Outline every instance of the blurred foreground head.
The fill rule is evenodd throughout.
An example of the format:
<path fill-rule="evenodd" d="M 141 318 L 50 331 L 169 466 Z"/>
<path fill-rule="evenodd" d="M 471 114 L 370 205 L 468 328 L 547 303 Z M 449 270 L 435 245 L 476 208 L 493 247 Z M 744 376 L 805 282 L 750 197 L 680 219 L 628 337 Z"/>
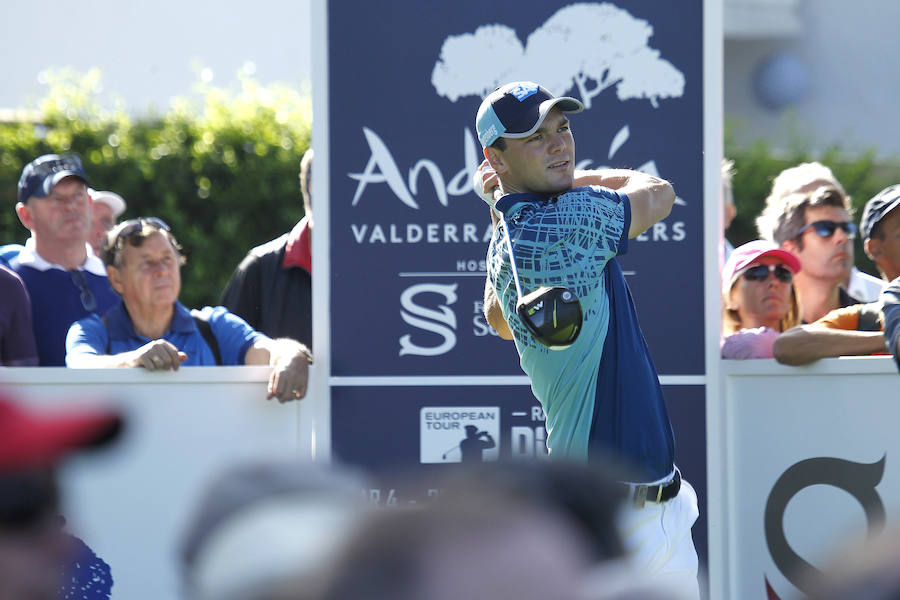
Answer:
<path fill-rule="evenodd" d="M 81 588 L 80 574 L 71 571 L 76 552 L 87 550 L 83 544 L 67 535 L 63 530 L 64 521 L 59 513 L 60 501 L 55 469 L 67 455 L 86 448 L 101 446 L 115 438 L 120 431 L 121 421 L 117 415 L 104 411 L 61 411 L 51 412 L 27 410 L 0 392 L 0 599 L 5 600 L 46 600 L 55 599 Z M 111 587 L 112 581 L 94 581 L 94 588 Z M 70 570 L 64 583 L 66 568 Z"/>
<path fill-rule="evenodd" d="M 622 558 L 624 551 L 614 520 L 624 492 L 606 472 L 584 465 L 530 461 L 513 463 L 489 463 L 463 467 L 435 484 L 443 493 L 430 504 L 375 514 L 357 533 L 335 565 L 323 600 L 444 600 L 471 598 L 533 600 L 552 598 L 559 600 L 584 598 L 583 580 L 599 562 Z"/>
<path fill-rule="evenodd" d="M 211 482 L 197 506 L 182 543 L 183 579 L 188 597 L 194 600 L 260 600 L 270 598 L 289 581 L 296 599 L 317 598 L 319 576 L 368 510 L 363 491 L 368 485 L 363 477 L 343 470 L 294 461 L 251 463 L 230 469 Z"/>
<path fill-rule="evenodd" d="M 469 501 L 437 504 L 421 508 L 405 508 L 377 514 L 360 529 L 334 567 L 323 600 L 450 600 L 469 598 L 535 600 L 575 600 L 579 581 L 589 567 L 588 553 L 581 538 L 568 521 L 550 512 L 544 513 L 524 504 L 496 502 L 496 498 L 473 498 Z M 284 600 L 299 597 L 285 594 Z"/>
<path fill-rule="evenodd" d="M 900 597 L 900 529 L 894 527 L 883 530 L 876 538 L 862 542 L 855 542 L 845 548 L 827 565 L 822 574 L 815 572 L 814 579 L 805 586 L 810 592 L 809 598 L 813 600 L 895 600 Z"/>

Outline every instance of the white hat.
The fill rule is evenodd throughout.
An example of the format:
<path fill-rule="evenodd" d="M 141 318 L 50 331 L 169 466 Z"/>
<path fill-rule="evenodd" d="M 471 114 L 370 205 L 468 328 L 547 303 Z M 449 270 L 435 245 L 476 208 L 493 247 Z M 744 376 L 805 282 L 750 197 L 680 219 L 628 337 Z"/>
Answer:
<path fill-rule="evenodd" d="M 123 198 L 119 195 L 110 191 L 98 191 L 88 187 L 88 194 L 91 198 L 93 202 L 100 202 L 109 206 L 112 212 L 113 218 L 117 218 L 125 212 L 127 205 Z"/>

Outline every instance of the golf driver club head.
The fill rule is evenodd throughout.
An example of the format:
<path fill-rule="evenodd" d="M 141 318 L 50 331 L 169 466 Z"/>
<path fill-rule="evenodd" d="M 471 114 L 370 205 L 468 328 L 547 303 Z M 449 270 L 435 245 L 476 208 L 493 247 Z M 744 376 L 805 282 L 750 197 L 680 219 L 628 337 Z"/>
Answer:
<path fill-rule="evenodd" d="M 543 286 L 522 297 L 517 302 L 516 311 L 520 318 L 535 338 L 542 344 L 553 350 L 565 349 L 575 342 L 581 330 L 583 317 L 578 297 L 567 288 L 557 286 L 551 287 Z"/>

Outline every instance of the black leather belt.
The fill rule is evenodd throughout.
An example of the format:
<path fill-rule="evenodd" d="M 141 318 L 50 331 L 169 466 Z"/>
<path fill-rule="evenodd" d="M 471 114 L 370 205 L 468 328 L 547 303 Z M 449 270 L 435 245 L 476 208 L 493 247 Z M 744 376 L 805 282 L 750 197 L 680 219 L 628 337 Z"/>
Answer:
<path fill-rule="evenodd" d="M 646 502 L 663 503 L 675 497 L 679 493 L 681 485 L 681 475 L 679 470 L 675 468 L 674 476 L 669 480 L 656 485 L 633 484 L 625 484 L 628 489 L 628 501 L 633 502 L 634 508 L 643 508 Z"/>

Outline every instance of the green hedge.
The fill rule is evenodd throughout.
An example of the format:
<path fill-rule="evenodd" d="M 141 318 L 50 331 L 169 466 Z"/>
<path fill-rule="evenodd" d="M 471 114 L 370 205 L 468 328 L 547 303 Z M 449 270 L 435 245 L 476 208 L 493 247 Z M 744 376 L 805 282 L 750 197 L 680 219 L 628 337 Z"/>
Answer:
<path fill-rule="evenodd" d="M 23 242 L 29 235 L 14 213 L 17 183 L 23 165 L 43 153 L 74 151 L 82 156 L 93 188 L 113 190 L 125 198 L 129 206 L 123 218 L 154 215 L 165 219 L 182 245 L 189 260 L 183 271 L 182 302 L 191 307 L 219 303 L 221 292 L 235 266 L 249 249 L 289 230 L 304 213 L 298 183 L 299 161 L 310 142 L 311 100 L 282 85 L 264 87 L 243 76 L 240 91 L 233 93 L 207 86 L 199 86 L 201 100 L 176 99 L 167 113 L 129 116 L 119 102 L 112 110 L 100 104 L 100 72 L 95 70 L 86 74 L 64 71 L 50 74 L 50 90 L 33 117 L 0 124 L 0 200 L 8 209 L 0 212 L 0 243 Z"/>
<path fill-rule="evenodd" d="M 297 175 L 300 159 L 309 144 L 311 116 L 310 99 L 282 85 L 262 86 L 248 77 L 241 77 L 241 91 L 234 93 L 204 85 L 197 86 L 201 100 L 177 99 L 167 113 L 130 116 L 119 101 L 112 109 L 101 104 L 101 75 L 96 69 L 84 74 L 63 70 L 48 74 L 49 91 L 31 117 L 0 123 L 0 200 L 8 209 L 0 212 L 0 243 L 22 242 L 29 236 L 14 213 L 17 180 L 25 163 L 44 153 L 71 151 L 81 154 L 94 188 L 114 190 L 129 202 L 125 217 L 157 215 L 170 224 L 189 257 L 183 273 L 182 300 L 190 307 L 217 303 L 230 274 L 248 249 L 289 230 L 303 214 Z M 761 212 L 773 178 L 784 168 L 816 158 L 829 166 L 852 196 L 858 217 L 866 201 L 883 187 L 900 181 L 900 165 L 879 163 L 871 152 L 858 156 L 850 156 L 835 147 L 815 157 L 802 144 L 778 154 L 765 141 L 743 147 L 726 134 L 725 154 L 735 161 L 734 194 L 738 213 L 727 234 L 736 245 L 756 238 L 755 217 Z M 877 273 L 857 239 L 856 264 L 868 272 Z"/>
<path fill-rule="evenodd" d="M 755 219 L 761 213 L 773 179 L 784 169 L 805 162 L 816 160 L 830 167 L 847 192 L 851 195 L 857 224 L 867 200 L 885 187 L 900 182 L 900 164 L 896 161 L 876 161 L 874 150 L 858 155 L 851 155 L 836 147 L 829 148 L 823 153 L 813 155 L 802 141 L 795 143 L 793 148 L 776 153 L 768 143 L 760 141 L 750 146 L 740 146 L 726 133 L 724 154 L 735 162 L 735 175 L 733 181 L 733 190 L 737 214 L 726 234 L 729 240 L 736 246 L 757 238 Z M 877 269 L 864 253 L 861 239 L 857 238 L 855 245 L 855 260 L 859 268 L 874 275 L 879 276 Z M 731 131 L 733 127 L 726 126 L 726 132 Z"/>

